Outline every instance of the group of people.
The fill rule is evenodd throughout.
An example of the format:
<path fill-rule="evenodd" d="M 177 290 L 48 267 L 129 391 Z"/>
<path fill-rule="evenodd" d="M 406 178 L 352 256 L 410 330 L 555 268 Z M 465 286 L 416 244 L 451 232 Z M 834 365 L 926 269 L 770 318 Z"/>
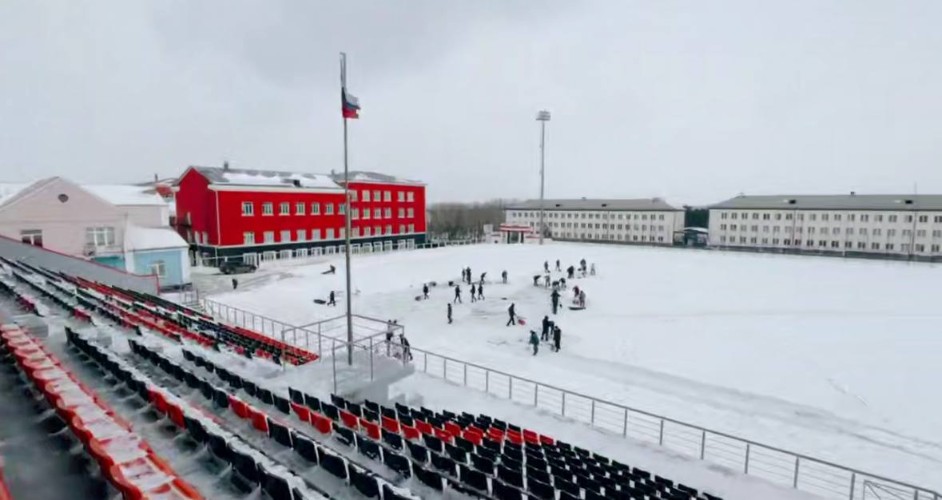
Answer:
<path fill-rule="evenodd" d="M 471 297 L 471 302 L 475 302 L 479 300 L 484 300 L 484 291 L 483 282 L 479 283 L 480 284 L 471 283 L 470 295 Z M 463 303 L 462 298 L 462 292 L 460 284 L 456 284 L 454 289 L 455 295 L 452 303 Z"/>
<path fill-rule="evenodd" d="M 479 280 L 476 282 L 472 280 L 471 267 L 461 268 L 461 282 L 470 285 L 470 291 L 471 303 L 481 301 L 485 299 L 484 290 L 484 285 L 487 272 L 481 273 Z M 454 284 L 454 297 L 451 303 L 447 303 L 446 315 L 448 324 L 453 324 L 453 304 L 463 304 L 461 284 L 452 282 L 448 284 Z M 429 299 L 429 289 L 428 284 L 423 284 L 423 299 Z M 501 274 L 502 282 L 506 285 L 508 277 L 508 272 L 504 269 Z"/>
<path fill-rule="evenodd" d="M 552 311 L 554 315 L 558 313 L 560 305 L 561 294 L 560 291 L 567 289 L 567 283 L 566 278 L 562 277 L 558 280 L 552 282 L 552 291 L 550 295 Z M 573 304 L 580 308 L 586 308 L 586 292 L 577 285 L 573 287 Z M 585 259 L 580 259 L 578 270 L 583 277 L 588 273 L 594 276 L 596 273 L 595 263 L 588 265 Z M 549 261 L 544 261 L 544 270 L 546 271 L 545 280 L 546 286 L 549 287 L 550 280 Z M 574 266 L 570 266 L 565 270 L 569 279 L 573 279 L 577 270 Z M 556 259 L 556 271 L 561 271 L 560 261 Z M 538 286 L 537 280 L 538 276 L 534 276 L 534 285 Z"/>
<path fill-rule="evenodd" d="M 547 342 L 552 341 L 550 349 L 558 353 L 561 348 L 561 329 L 554 321 L 550 320 L 548 316 L 544 316 L 542 323 L 542 329 L 540 337 L 538 338 L 535 330 L 530 330 L 530 338 L 529 342 L 532 346 L 533 351 L 533 355 L 537 355 L 540 342 L 543 341 Z"/>
<path fill-rule="evenodd" d="M 387 356 L 391 356 L 391 347 L 393 344 L 395 330 L 399 328 L 398 320 L 387 320 L 386 338 L 385 336 L 386 344 Z M 411 351 L 411 346 L 408 340 L 403 333 L 399 333 L 399 342 L 401 347 L 402 359 L 409 361 L 413 359 Z"/>
<path fill-rule="evenodd" d="M 467 266 L 467 268 L 462 269 L 462 281 L 470 285 L 473 284 L 471 268 Z M 487 273 L 485 272 L 480 275 L 479 282 L 481 284 L 483 284 Z M 504 273 L 506 274 L 506 270 Z"/>

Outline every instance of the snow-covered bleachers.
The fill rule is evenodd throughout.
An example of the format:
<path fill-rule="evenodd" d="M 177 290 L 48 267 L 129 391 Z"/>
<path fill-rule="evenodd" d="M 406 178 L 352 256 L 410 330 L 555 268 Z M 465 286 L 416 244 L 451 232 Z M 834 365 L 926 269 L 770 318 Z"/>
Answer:
<path fill-rule="evenodd" d="M 280 413 L 285 423 L 274 426 L 286 446 L 290 443 L 306 442 L 310 426 L 315 430 L 314 438 L 349 447 L 395 474 L 387 479 L 406 485 L 416 494 L 427 495 L 431 492 L 468 494 L 503 499 L 519 500 L 524 497 L 547 498 L 699 499 L 713 499 L 717 497 L 640 468 L 630 466 L 499 419 L 467 413 L 439 412 L 397 404 L 392 408 L 367 401 L 356 403 L 333 394 L 328 402 L 294 389 L 289 389 L 288 398 L 268 390 L 256 381 L 242 377 L 195 353 L 184 350 L 185 359 L 241 394 Z"/>
<path fill-rule="evenodd" d="M 290 406 L 288 400 L 263 389 L 257 391 L 254 384 L 249 388 L 260 403 L 283 414 L 276 415 L 243 400 L 238 391 L 246 388 L 240 378 L 238 383 L 228 376 L 230 390 L 220 389 L 220 384 L 175 363 L 144 344 L 129 340 L 133 352 L 152 365 L 160 369 L 194 392 L 198 391 L 202 398 L 211 403 L 216 411 L 229 412 L 238 420 L 243 420 L 246 424 L 239 428 L 261 436 L 270 441 L 267 446 L 274 446 L 273 451 L 280 456 L 279 450 L 293 449 L 298 458 L 303 460 L 299 469 L 318 467 L 334 477 L 332 484 L 320 484 L 325 488 L 348 484 L 363 496 L 376 497 L 382 490 L 384 499 L 403 499 L 412 497 L 407 490 L 402 489 L 373 470 L 348 457 L 344 457 L 298 429 L 294 429 L 287 421 Z M 307 498 L 294 496 L 272 496 L 272 498 Z M 226 373 L 224 368 L 219 368 L 213 372 Z"/>
<path fill-rule="evenodd" d="M 137 435 L 129 423 L 122 418 L 93 391 L 85 385 L 36 339 L 15 325 L 7 325 L 2 328 L 1 341 L 8 357 L 13 360 L 21 373 L 44 398 L 46 402 L 67 425 L 70 431 L 81 443 L 86 453 L 92 457 L 112 486 L 127 498 L 151 498 L 157 496 L 180 499 L 198 499 L 203 498 L 191 485 L 177 475 L 163 459 L 157 455 L 147 442 Z"/>

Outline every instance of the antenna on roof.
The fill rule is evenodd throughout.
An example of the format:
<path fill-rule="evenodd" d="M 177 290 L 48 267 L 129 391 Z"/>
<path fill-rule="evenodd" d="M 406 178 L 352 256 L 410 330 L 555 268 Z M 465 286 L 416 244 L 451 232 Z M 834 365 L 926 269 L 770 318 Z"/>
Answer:
<path fill-rule="evenodd" d="M 157 173 L 154 173 L 154 182 L 157 183 L 159 179 Z"/>

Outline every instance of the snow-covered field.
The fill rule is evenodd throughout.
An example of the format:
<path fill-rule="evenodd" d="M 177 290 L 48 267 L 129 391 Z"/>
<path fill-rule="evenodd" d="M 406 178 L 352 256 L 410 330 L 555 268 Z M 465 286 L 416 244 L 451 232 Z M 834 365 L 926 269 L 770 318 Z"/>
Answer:
<path fill-rule="evenodd" d="M 354 258 L 354 312 L 401 322 L 413 346 L 772 445 L 924 486 L 942 490 L 942 406 L 937 390 L 942 377 L 942 337 L 937 332 L 942 313 L 937 306 L 942 267 L 924 264 L 595 245 L 554 243 L 543 247 L 486 245 L 360 256 Z M 343 289 L 343 258 L 333 257 L 308 266 L 275 266 L 240 278 L 239 291 L 226 290 L 230 277 L 196 274 L 198 286 L 215 300 L 294 324 L 303 324 L 340 314 L 344 309 L 315 305 L 312 300 Z M 563 330 L 561 353 L 543 348 L 533 357 L 525 344 L 528 333 L 551 308 L 547 289 L 532 287 L 532 276 L 540 272 L 545 261 L 574 265 L 582 258 L 597 265 L 599 274 L 574 281 L 587 292 L 587 311 L 563 310 L 555 319 Z M 470 267 L 475 278 L 487 271 L 486 300 L 472 304 L 463 285 L 464 303 L 455 306 L 453 325 L 446 324 L 446 305 L 455 294 L 443 284 L 459 280 L 462 267 Z M 529 325 L 505 327 L 510 302 Z M 415 301 L 426 281 L 437 281 L 430 301 Z M 329 261 L 339 268 L 335 276 L 320 275 Z M 498 284 L 501 270 L 509 271 L 510 284 Z"/>

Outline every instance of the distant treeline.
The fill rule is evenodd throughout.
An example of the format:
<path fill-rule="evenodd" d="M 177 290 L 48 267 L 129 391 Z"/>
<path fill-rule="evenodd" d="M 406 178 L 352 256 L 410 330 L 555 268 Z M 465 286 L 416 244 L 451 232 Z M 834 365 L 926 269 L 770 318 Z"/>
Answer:
<path fill-rule="evenodd" d="M 436 203 L 428 206 L 428 234 L 431 239 L 448 239 L 455 240 L 484 237 L 483 226 L 491 223 L 495 228 L 504 221 L 503 207 L 510 202 L 502 200 L 493 200 L 485 202 L 465 203 Z"/>

